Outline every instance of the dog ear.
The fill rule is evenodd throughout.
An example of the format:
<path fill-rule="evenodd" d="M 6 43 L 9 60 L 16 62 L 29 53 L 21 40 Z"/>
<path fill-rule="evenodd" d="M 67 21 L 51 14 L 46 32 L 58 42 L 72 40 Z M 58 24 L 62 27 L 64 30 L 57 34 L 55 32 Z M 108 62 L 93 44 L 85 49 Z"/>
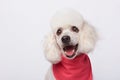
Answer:
<path fill-rule="evenodd" d="M 80 35 L 80 43 L 79 41 L 80 45 L 80 52 L 84 53 L 88 53 L 93 50 L 97 40 L 97 34 L 93 26 L 91 25 L 86 22 L 85 22 L 81 30 Z"/>
<path fill-rule="evenodd" d="M 59 48 L 56 42 L 55 35 L 52 34 L 54 33 L 51 33 L 47 35 L 45 39 L 44 46 L 44 50 L 45 56 L 47 59 L 49 61 L 54 64 L 59 63 L 57 62 L 61 61 L 61 53 Z"/>

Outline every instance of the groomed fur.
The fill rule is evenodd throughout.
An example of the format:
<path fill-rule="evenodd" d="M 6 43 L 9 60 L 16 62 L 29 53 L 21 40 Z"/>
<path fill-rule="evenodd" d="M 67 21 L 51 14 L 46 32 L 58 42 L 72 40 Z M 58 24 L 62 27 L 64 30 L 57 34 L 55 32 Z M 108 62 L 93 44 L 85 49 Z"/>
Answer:
<path fill-rule="evenodd" d="M 79 43 L 80 45 L 79 51 L 82 53 L 88 53 L 94 49 L 97 39 L 97 34 L 93 26 L 84 21 L 84 24 L 81 30 Z"/>
<path fill-rule="evenodd" d="M 69 9 L 67 10 L 63 10 L 56 13 L 55 16 L 53 16 L 51 23 L 52 30 L 53 32 L 48 34 L 48 36 L 44 39 L 46 39 L 44 43 L 45 43 L 44 52 L 47 59 L 48 60 L 52 63 L 54 64 L 59 62 L 60 60 L 61 62 L 61 51 L 59 47 L 58 46 L 57 42 L 55 38 L 55 35 L 57 27 L 65 25 L 73 25 L 78 26 L 80 30 L 79 37 L 79 45 L 78 52 L 81 53 L 88 53 L 92 50 L 93 50 L 97 39 L 97 35 L 95 30 L 94 27 L 87 23 L 82 17 L 79 13 L 73 10 L 69 10 Z"/>
<path fill-rule="evenodd" d="M 45 47 L 44 50 L 45 56 L 47 59 L 49 61 L 54 64 L 60 61 L 61 59 L 61 53 L 57 44 L 53 33 L 49 33 L 46 37 L 45 39 L 44 46 Z"/>

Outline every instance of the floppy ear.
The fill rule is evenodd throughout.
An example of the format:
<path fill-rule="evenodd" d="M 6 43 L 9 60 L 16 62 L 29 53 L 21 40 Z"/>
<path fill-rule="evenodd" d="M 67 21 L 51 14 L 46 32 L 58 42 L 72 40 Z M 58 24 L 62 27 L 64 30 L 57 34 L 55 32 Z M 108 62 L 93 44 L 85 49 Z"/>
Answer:
<path fill-rule="evenodd" d="M 80 45 L 80 52 L 84 53 L 88 53 L 94 49 L 95 44 L 97 40 L 97 34 L 93 26 L 89 24 L 86 22 L 85 22 L 81 30 L 80 35 L 80 43 L 79 41 Z"/>
<path fill-rule="evenodd" d="M 55 37 L 52 32 L 51 34 L 50 32 L 50 34 L 46 36 L 44 44 L 44 50 L 45 56 L 47 59 L 49 61 L 54 64 L 59 63 L 57 62 L 61 61 L 61 53 L 59 48 L 56 42 Z"/>

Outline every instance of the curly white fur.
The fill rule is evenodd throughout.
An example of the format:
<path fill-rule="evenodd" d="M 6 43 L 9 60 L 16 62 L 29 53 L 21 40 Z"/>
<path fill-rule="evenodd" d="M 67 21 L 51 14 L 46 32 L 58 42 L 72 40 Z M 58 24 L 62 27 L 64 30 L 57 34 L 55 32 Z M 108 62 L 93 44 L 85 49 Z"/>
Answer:
<path fill-rule="evenodd" d="M 58 27 L 66 25 L 72 25 L 82 27 L 83 22 L 83 18 L 80 14 L 80 13 L 72 9 L 66 9 L 68 10 L 64 9 L 63 10 L 57 11 L 55 15 L 52 17 L 51 22 L 50 24 L 53 31 L 54 33 Z"/>
<path fill-rule="evenodd" d="M 97 39 L 97 34 L 93 26 L 84 21 L 84 25 L 81 31 L 80 35 L 80 39 L 79 43 L 81 44 L 79 50 L 80 52 L 84 53 L 88 53 L 94 49 Z"/>
<path fill-rule="evenodd" d="M 97 41 L 97 34 L 93 26 L 87 23 L 79 13 L 80 12 L 74 11 L 76 10 L 66 9 L 68 10 L 64 9 L 66 10 L 59 11 L 54 15 L 51 21 L 52 32 L 48 34 L 49 35 L 45 38 L 45 42 L 43 43 L 45 43 L 44 50 L 45 56 L 49 62 L 50 61 L 53 64 L 55 64 L 61 61 L 61 53 L 62 55 L 61 43 L 59 39 L 56 35 L 56 32 L 59 27 L 61 27 L 65 28 L 65 30 L 62 35 L 67 34 L 69 34 L 72 38 L 74 40 L 72 40 L 75 44 L 77 41 L 79 45 L 78 48 L 77 53 L 84 53 L 88 53 L 94 49 L 96 41 Z M 69 29 L 66 29 L 71 25 L 77 26 L 80 31 L 78 34 L 72 33 L 71 32 Z M 78 54 L 75 56 L 80 55 Z M 78 37 L 75 37 L 76 36 Z"/>
<path fill-rule="evenodd" d="M 57 45 L 55 38 L 53 33 L 49 33 L 46 37 L 45 43 L 44 46 L 45 48 L 44 49 L 45 57 L 51 62 L 55 64 L 56 63 L 60 61 L 61 59 L 61 53 L 58 46 Z"/>

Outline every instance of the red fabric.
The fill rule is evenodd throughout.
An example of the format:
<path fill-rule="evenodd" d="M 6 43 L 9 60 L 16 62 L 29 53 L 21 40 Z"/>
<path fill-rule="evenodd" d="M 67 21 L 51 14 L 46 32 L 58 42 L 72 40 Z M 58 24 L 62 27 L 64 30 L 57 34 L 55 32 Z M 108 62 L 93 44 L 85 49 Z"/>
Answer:
<path fill-rule="evenodd" d="M 80 55 L 75 58 L 71 60 L 67 59 L 64 57 L 62 57 L 62 61 L 57 64 L 53 64 L 53 73 L 56 80 L 93 80 L 92 77 L 92 71 L 91 64 L 89 58 L 86 54 L 82 54 Z"/>

